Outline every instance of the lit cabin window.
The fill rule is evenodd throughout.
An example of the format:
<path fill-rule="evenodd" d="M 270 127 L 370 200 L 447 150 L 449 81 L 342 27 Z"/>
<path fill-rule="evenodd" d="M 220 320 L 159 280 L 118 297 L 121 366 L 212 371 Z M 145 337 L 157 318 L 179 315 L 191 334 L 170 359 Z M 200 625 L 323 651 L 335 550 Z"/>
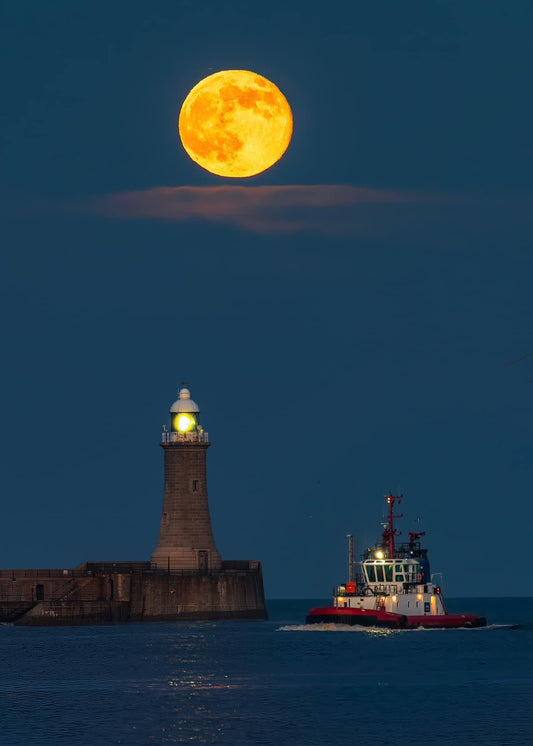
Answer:
<path fill-rule="evenodd" d="M 416 578 L 416 566 L 414 565 L 404 565 L 405 578 L 407 582 L 412 582 L 417 579 Z"/>

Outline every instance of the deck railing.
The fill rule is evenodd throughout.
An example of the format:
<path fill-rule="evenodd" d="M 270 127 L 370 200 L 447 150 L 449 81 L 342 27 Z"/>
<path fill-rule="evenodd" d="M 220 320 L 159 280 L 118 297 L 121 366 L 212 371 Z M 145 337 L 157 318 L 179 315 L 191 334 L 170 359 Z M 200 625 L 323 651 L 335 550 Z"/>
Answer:
<path fill-rule="evenodd" d="M 163 431 L 161 440 L 162 444 L 181 443 L 209 443 L 209 438 L 208 433 L 204 431 L 197 431 L 181 433 L 182 432 L 173 432 Z"/>
<path fill-rule="evenodd" d="M 86 577 L 91 575 L 112 574 L 140 574 L 148 576 L 174 575 L 185 576 L 242 574 L 257 574 L 260 566 L 259 561 L 245 560 L 227 560 L 222 562 L 222 566 L 219 570 L 182 569 L 169 569 L 152 568 L 149 562 L 88 562 L 71 569 L 44 568 L 34 569 L 6 569 L 0 570 L 0 578 L 14 580 L 28 578 L 65 578 Z"/>

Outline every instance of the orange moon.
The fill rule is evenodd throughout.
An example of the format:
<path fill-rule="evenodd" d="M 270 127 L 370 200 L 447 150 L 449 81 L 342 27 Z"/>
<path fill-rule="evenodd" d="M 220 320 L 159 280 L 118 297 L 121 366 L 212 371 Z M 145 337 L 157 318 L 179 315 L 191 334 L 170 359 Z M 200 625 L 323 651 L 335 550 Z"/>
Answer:
<path fill-rule="evenodd" d="M 290 143 L 293 127 L 292 111 L 284 95 L 271 81 L 253 72 L 241 70 L 228 70 L 218 72 L 203 79 L 190 91 L 181 108 L 178 125 L 181 141 L 190 158 L 206 170 L 220 176 L 237 178 L 256 175 L 269 168 L 281 158 Z"/>

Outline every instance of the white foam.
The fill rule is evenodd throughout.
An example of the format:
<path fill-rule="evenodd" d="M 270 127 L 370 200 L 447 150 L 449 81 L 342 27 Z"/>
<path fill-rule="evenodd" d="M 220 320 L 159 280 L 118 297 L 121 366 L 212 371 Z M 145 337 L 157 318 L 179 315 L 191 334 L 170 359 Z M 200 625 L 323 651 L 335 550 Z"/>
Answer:
<path fill-rule="evenodd" d="M 359 632 L 387 634 L 400 631 L 386 628 L 381 628 L 358 625 L 349 625 L 333 623 L 319 623 L 317 624 L 286 625 L 281 627 L 276 631 L 331 632 Z"/>
<path fill-rule="evenodd" d="M 318 624 L 285 625 L 277 629 L 277 631 L 300 632 L 363 632 L 371 634 L 386 634 L 416 632 L 427 632 L 476 631 L 506 629 L 515 629 L 518 625 L 513 624 L 493 624 L 483 627 L 433 628 L 428 628 L 420 627 L 404 629 L 395 629 L 357 625 L 349 625 L 333 623 L 321 623 Z"/>

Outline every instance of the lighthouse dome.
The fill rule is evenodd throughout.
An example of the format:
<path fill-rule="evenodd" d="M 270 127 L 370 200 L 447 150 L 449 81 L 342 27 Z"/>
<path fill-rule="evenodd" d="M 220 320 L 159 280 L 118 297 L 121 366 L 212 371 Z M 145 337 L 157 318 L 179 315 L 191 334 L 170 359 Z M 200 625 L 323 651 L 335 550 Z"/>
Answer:
<path fill-rule="evenodd" d="M 179 397 L 173 404 L 170 410 L 171 413 L 177 413 L 181 412 L 192 413 L 199 413 L 199 407 L 191 398 L 190 391 L 186 387 L 179 390 Z"/>

